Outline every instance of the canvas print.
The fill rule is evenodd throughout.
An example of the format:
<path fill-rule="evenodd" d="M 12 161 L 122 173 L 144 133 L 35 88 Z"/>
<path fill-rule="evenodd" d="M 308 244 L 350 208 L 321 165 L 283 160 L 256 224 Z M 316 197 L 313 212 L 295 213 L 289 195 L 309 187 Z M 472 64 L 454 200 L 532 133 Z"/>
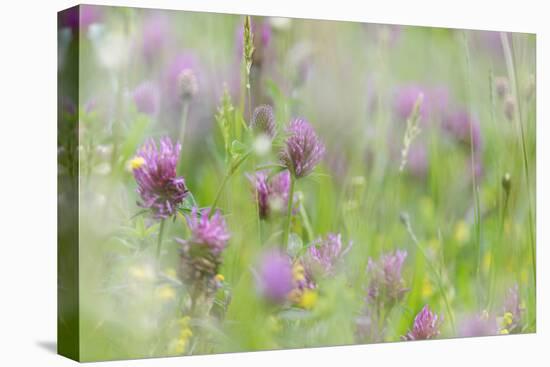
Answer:
<path fill-rule="evenodd" d="M 536 143 L 535 34 L 179 11 L 82 5 L 58 13 L 58 178 L 59 354 L 83 361 L 191 355 L 529 333 L 536 332 Z"/>

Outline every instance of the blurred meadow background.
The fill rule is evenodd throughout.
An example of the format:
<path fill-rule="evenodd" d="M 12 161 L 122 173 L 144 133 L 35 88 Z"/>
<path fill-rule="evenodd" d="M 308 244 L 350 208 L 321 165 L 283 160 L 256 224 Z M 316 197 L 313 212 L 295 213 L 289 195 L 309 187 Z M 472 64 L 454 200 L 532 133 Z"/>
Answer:
<path fill-rule="evenodd" d="M 80 351 L 82 361 L 216 353 L 536 332 L 535 206 L 536 144 L 535 87 L 535 35 L 527 34 L 187 12 L 82 5 L 60 14 L 59 42 L 59 73 L 79 78 L 78 100 L 64 99 L 64 128 L 59 130 L 59 174 L 78 176 Z M 78 133 L 78 145 L 72 148 L 64 134 Z M 76 52 L 79 68 L 69 62 Z"/>

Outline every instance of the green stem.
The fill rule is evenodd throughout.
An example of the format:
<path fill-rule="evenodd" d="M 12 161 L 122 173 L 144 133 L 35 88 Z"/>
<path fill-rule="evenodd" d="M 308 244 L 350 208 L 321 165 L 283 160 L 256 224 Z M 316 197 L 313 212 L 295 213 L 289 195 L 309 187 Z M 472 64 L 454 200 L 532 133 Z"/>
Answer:
<path fill-rule="evenodd" d="M 189 314 L 193 318 L 197 315 L 195 315 L 197 303 L 199 297 L 199 293 L 200 293 L 197 287 L 195 285 L 190 293 L 191 303 Z"/>
<path fill-rule="evenodd" d="M 251 153 L 249 152 L 245 154 L 240 158 L 240 159 L 233 164 L 232 165 L 224 177 L 220 186 L 218 189 L 216 196 L 212 205 L 209 217 L 212 216 L 219 201 L 221 197 L 221 195 L 227 183 L 230 178 L 242 163 L 244 163 Z"/>
<path fill-rule="evenodd" d="M 180 131 L 179 140 L 182 145 L 183 146 L 186 129 L 187 122 L 189 109 L 189 105 L 188 101 L 184 101 L 183 103 L 182 110 L 182 115 L 181 120 Z"/>
<path fill-rule="evenodd" d="M 165 224 L 165 219 L 162 219 L 160 222 L 158 237 L 157 248 L 156 257 L 158 262 L 160 260 L 161 250 L 163 236 L 164 232 Z"/>
<path fill-rule="evenodd" d="M 385 337 L 384 333 L 386 320 L 386 312 L 385 308 L 380 306 L 380 304 L 378 304 L 377 309 L 378 309 L 377 316 L 378 320 L 377 321 L 378 328 L 377 333 L 377 341 L 379 342 L 383 341 L 384 337 Z"/>
<path fill-rule="evenodd" d="M 505 190 L 505 195 L 504 210 L 503 207 L 500 192 L 499 193 L 499 200 L 498 205 L 500 228 L 498 242 L 492 241 L 490 248 L 491 257 L 489 273 L 489 295 L 486 309 L 490 310 L 493 304 L 494 300 L 496 284 L 496 278 L 497 258 L 498 254 L 497 249 L 497 244 L 502 245 L 502 235 L 504 218 L 504 214 L 507 204 L 508 195 Z M 495 112 L 496 108 L 495 99 L 495 84 L 493 70 L 490 68 L 488 81 L 489 83 L 489 98 L 491 106 L 490 110 L 491 122 L 494 129 L 498 129 L 499 128 L 496 122 Z M 495 162 L 497 168 L 495 174 L 498 179 L 502 179 L 502 160 L 499 155 Z"/>
<path fill-rule="evenodd" d="M 262 219 L 260 216 L 260 214 L 259 193 L 257 189 L 255 189 L 255 203 L 256 217 L 256 221 L 258 229 L 258 239 L 260 244 L 264 243 L 263 242 L 262 229 Z M 255 167 L 256 165 L 256 160 L 254 159 L 251 166 Z"/>
<path fill-rule="evenodd" d="M 516 68 L 513 55 L 507 34 L 503 32 L 500 35 L 506 62 L 507 70 L 511 85 L 512 95 L 517 107 L 517 113 L 515 113 L 515 122 L 519 129 L 523 160 L 524 173 L 526 184 L 528 207 L 529 234 L 531 258 L 532 262 L 533 289 L 536 293 L 536 263 L 534 231 L 534 227 L 533 210 L 531 200 L 531 192 L 529 168 L 524 127 L 522 122 L 520 97 L 518 99 L 519 93 L 516 76 Z"/>
<path fill-rule="evenodd" d="M 302 200 L 300 200 L 300 214 L 302 218 L 305 229 L 308 236 L 309 241 L 312 241 L 314 238 L 314 233 L 306 210 L 305 209 L 304 205 Z"/>
<path fill-rule="evenodd" d="M 479 195 L 475 169 L 475 154 L 473 134 L 473 125 L 471 122 L 469 125 L 470 151 L 470 161 L 472 180 L 472 190 L 474 201 L 474 210 L 475 226 L 477 247 L 478 251 L 476 271 L 478 279 L 480 274 L 482 252 L 481 241 L 481 221 Z M 472 95 L 471 78 L 471 67 L 470 54 L 467 40 L 466 33 L 463 33 L 463 37 L 466 60 L 467 75 L 466 79 L 467 87 L 469 110 L 470 108 Z"/>
<path fill-rule="evenodd" d="M 263 245 L 264 243 L 264 234 L 265 230 L 264 228 L 265 224 L 266 224 L 264 220 L 260 219 L 259 220 L 259 233 L 260 245 Z"/>
<path fill-rule="evenodd" d="M 247 74 L 247 87 L 248 105 L 248 109 L 249 121 L 253 120 L 252 119 L 252 112 L 251 97 L 250 78 L 250 74 Z"/>
<path fill-rule="evenodd" d="M 443 298 L 447 311 L 453 331 L 456 335 L 456 330 L 453 312 L 450 306 L 450 303 L 446 294 L 441 276 L 441 275 L 437 270 L 425 250 L 420 244 L 416 236 L 413 231 L 408 217 L 404 217 L 404 223 L 408 233 L 417 248 L 423 256 L 430 270 L 436 278 L 436 282 L 440 293 Z"/>
<path fill-rule="evenodd" d="M 280 171 L 286 169 L 286 166 L 285 166 L 281 164 L 264 164 L 266 165 L 262 165 L 256 166 L 255 171 L 259 171 L 271 169 L 279 170 Z"/>
<path fill-rule="evenodd" d="M 225 186 L 228 181 L 230 177 L 229 171 L 224 177 L 221 184 L 218 189 L 216 196 L 211 206 L 210 216 L 211 215 L 212 215 L 215 210 L 215 209 L 223 191 Z"/>
<path fill-rule="evenodd" d="M 492 309 L 491 308 L 493 304 L 496 291 L 496 280 L 497 259 L 498 253 L 496 250 L 496 244 L 497 243 L 493 242 L 491 250 L 492 256 L 490 266 L 490 293 L 489 298 L 488 309 Z M 498 245 L 502 247 L 503 241 L 504 229 L 504 225 L 507 213 L 509 198 L 509 191 L 505 190 L 504 204 L 500 214 L 499 234 L 498 239 Z"/>
<path fill-rule="evenodd" d="M 241 66 L 241 78 L 239 96 L 239 110 L 242 111 L 244 117 L 244 112 L 246 93 L 246 79 L 245 81 L 246 75 L 246 66 L 243 61 L 243 63 Z"/>
<path fill-rule="evenodd" d="M 189 105 L 188 101 L 183 101 L 181 120 L 180 127 L 179 137 L 179 141 L 182 147 L 180 154 L 178 166 L 178 171 L 181 175 L 184 163 L 184 150 L 183 148 L 187 122 L 188 117 Z"/>
<path fill-rule="evenodd" d="M 283 238 L 283 244 L 285 249 L 287 248 L 289 239 L 291 220 L 292 213 L 293 197 L 294 193 L 295 179 L 296 179 L 292 173 L 290 175 L 290 186 L 288 198 L 287 209 L 286 223 L 285 224 Z"/>

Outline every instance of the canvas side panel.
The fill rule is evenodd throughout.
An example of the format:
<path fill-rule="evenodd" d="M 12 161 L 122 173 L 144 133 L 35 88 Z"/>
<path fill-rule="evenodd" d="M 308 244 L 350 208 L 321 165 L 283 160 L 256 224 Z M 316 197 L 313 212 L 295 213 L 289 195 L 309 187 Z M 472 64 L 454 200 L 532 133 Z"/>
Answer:
<path fill-rule="evenodd" d="M 79 79 L 79 6 L 58 12 L 58 124 L 57 128 L 58 140 L 58 240 L 58 303 L 57 346 L 59 354 L 75 360 L 79 360 L 79 245 L 78 237 L 79 231 L 78 214 L 79 210 L 78 195 L 78 175 L 79 171 L 78 142 Z"/>

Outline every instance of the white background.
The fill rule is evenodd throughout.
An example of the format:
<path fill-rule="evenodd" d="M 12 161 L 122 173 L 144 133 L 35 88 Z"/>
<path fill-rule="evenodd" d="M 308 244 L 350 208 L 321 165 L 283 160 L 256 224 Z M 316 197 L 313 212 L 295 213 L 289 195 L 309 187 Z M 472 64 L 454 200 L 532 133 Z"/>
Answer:
<path fill-rule="evenodd" d="M 52 0 L 40 1 L 11 0 L 2 2 L 0 29 L 0 199 L 0 366 L 65 366 L 76 364 L 55 354 L 56 320 L 56 12 L 76 3 L 71 1 Z M 94 1 L 98 4 L 121 5 L 314 18 L 530 32 L 537 32 L 538 163 L 537 199 L 538 313 L 538 334 L 531 335 L 344 347 L 133 361 L 109 362 L 113 366 L 239 366 L 304 365 L 386 366 L 401 365 L 445 366 L 484 365 L 489 366 L 550 365 L 550 340 L 549 273 L 545 265 L 550 263 L 548 252 L 545 248 L 549 238 L 549 186 L 548 161 L 550 157 L 549 108 L 544 104 L 549 102 L 550 35 L 548 13 L 544 1 L 418 0 L 337 1 L 261 0 L 178 0 L 121 1 Z"/>

